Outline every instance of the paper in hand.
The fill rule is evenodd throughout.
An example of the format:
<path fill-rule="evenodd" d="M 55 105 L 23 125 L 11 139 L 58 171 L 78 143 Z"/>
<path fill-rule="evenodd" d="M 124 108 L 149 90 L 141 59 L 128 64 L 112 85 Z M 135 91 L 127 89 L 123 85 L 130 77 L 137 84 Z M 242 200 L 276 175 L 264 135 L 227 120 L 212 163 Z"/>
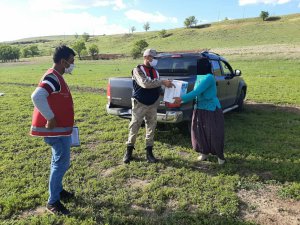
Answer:
<path fill-rule="evenodd" d="M 167 87 L 165 88 L 163 101 L 171 103 L 174 103 L 174 97 L 180 97 L 185 94 L 186 94 L 188 85 L 188 82 L 177 80 L 173 80 L 172 82 L 175 86 L 176 87 L 167 88 Z"/>
<path fill-rule="evenodd" d="M 76 146 L 80 146 L 79 131 L 78 127 L 73 127 L 73 131 L 71 137 L 72 143 L 71 141 L 71 146 L 75 147 Z"/>

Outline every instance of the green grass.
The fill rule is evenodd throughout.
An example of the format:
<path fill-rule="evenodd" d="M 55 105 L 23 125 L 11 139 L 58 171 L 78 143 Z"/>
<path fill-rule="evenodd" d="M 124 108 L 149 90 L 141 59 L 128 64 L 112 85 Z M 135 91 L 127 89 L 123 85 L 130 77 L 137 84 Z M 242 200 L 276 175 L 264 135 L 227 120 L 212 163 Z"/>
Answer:
<path fill-rule="evenodd" d="M 288 60 L 280 59 L 267 59 L 258 60 L 248 59 L 242 61 L 240 60 L 234 60 L 231 62 L 233 67 L 242 70 L 242 75 L 247 83 L 248 87 L 247 99 L 258 102 L 266 102 L 278 104 L 283 104 L 300 105 L 300 97 L 299 79 L 298 75 L 300 70 L 299 59 L 292 59 Z"/>
<path fill-rule="evenodd" d="M 135 41 L 145 38 L 150 46 L 162 51 L 216 48 L 227 58 L 234 68 L 242 70 L 244 78 L 248 85 L 247 99 L 255 103 L 246 105 L 244 113 L 230 113 L 225 115 L 225 152 L 228 162 L 225 166 L 219 166 L 214 157 L 209 157 L 208 162 L 196 162 L 197 154 L 192 150 L 189 136 L 174 126 L 169 125 L 160 127 L 156 130 L 155 154 L 161 161 L 156 164 L 148 164 L 145 159 L 144 138 L 145 129 L 141 128 L 134 153 L 137 159 L 129 165 L 123 165 L 122 158 L 128 133 L 128 121 L 107 115 L 105 109 L 106 99 L 105 90 L 109 77 L 130 76 L 131 69 L 141 61 L 128 59 L 104 61 L 76 61 L 76 68 L 73 75 L 66 77 L 74 97 L 76 125 L 80 127 L 81 147 L 72 148 L 72 164 L 64 179 L 65 188 L 74 190 L 77 198 L 65 204 L 72 212 L 71 217 L 58 217 L 43 213 L 30 213 L 36 209 L 45 206 L 48 195 L 47 191 L 51 151 L 42 139 L 28 136 L 33 107 L 30 97 L 43 73 L 51 65 L 49 56 L 36 58 L 24 59 L 17 63 L 0 63 L 0 92 L 6 94 L 0 97 L 0 224 L 151 224 L 235 224 L 244 225 L 253 223 L 242 220 L 240 216 L 241 201 L 236 193 L 240 190 L 259 189 L 268 184 L 275 184 L 279 186 L 278 197 L 299 200 L 300 170 L 300 125 L 299 112 L 295 107 L 292 111 L 286 106 L 300 106 L 299 73 L 300 68 L 298 47 L 300 42 L 300 14 L 284 16 L 278 21 L 263 22 L 258 18 L 220 22 L 203 29 L 176 29 L 167 31 L 171 35 L 166 38 L 159 38 L 157 32 L 135 33 L 131 36 L 125 35 L 101 36 L 91 39 L 88 44 L 97 43 L 101 53 L 129 53 Z M 44 55 L 48 55 L 59 42 L 71 44 L 75 38 L 71 36 L 42 38 L 52 40 L 39 46 Z M 277 46 L 287 46 L 292 49 L 281 52 L 267 52 Z M 239 50 L 248 46 L 253 47 L 255 52 Z M 231 50 L 238 51 L 232 55 Z"/>
<path fill-rule="evenodd" d="M 77 198 L 66 204 L 73 212 L 71 217 L 58 217 L 45 214 L 24 216 L 23 212 L 45 205 L 48 196 L 47 187 L 50 159 L 50 149 L 41 139 L 28 136 L 31 119 L 32 107 L 30 96 L 42 74 L 49 65 L 43 58 L 30 63 L 2 64 L 0 72 L 0 91 L 6 94 L 0 98 L 0 128 L 0 162 L 0 223 L 13 224 L 228 224 L 251 224 L 239 219 L 240 200 L 237 195 L 238 190 L 244 188 L 258 188 L 261 183 L 275 182 L 282 187 L 279 195 L 288 198 L 299 199 L 300 139 L 300 126 L 299 114 L 282 110 L 278 107 L 264 107 L 253 105 L 247 105 L 244 113 L 230 113 L 225 116 L 225 152 L 229 164 L 218 166 L 214 157 L 210 157 L 208 162 L 200 163 L 196 161 L 197 154 L 192 150 L 189 137 L 173 126 L 167 126 L 169 132 L 157 129 L 155 147 L 155 154 L 161 161 L 156 164 L 148 164 L 145 159 L 144 144 L 143 138 L 145 130 L 141 129 L 134 154 L 137 160 L 128 165 L 123 165 L 121 161 L 125 147 L 128 131 L 128 121 L 107 115 L 105 111 L 106 97 L 101 89 L 105 89 L 108 77 L 129 75 L 131 69 L 138 61 L 125 60 L 76 62 L 76 70 L 73 75 L 66 77 L 73 93 L 76 115 L 76 124 L 80 127 L 81 147 L 72 149 L 72 165 L 65 178 L 65 188 L 75 190 Z M 234 60 L 232 65 L 241 69 L 248 84 L 248 98 L 254 101 L 299 105 L 299 93 L 290 91 L 300 80 L 295 76 L 297 69 L 296 60 L 267 60 L 263 61 L 243 60 Z M 277 87 L 280 83 L 283 91 L 269 87 L 275 79 Z M 278 62 L 283 64 L 277 69 L 273 68 Z M 268 81 L 267 85 L 263 85 L 262 81 Z M 276 77 L 263 77 L 272 74 Z M 296 65 L 294 70 L 290 65 Z"/>
<path fill-rule="evenodd" d="M 242 70 L 242 74 L 248 86 L 247 99 L 258 102 L 266 102 L 279 104 L 300 105 L 300 95 L 298 71 L 300 71 L 299 59 L 267 59 L 262 60 L 248 59 L 243 60 L 234 58 L 232 61 L 229 56 L 229 61 L 234 68 Z M 76 68 L 72 76 L 66 76 L 69 85 L 81 89 L 87 89 L 91 88 L 91 90 L 98 91 L 106 89 L 107 83 L 109 77 L 130 77 L 131 69 L 140 62 L 137 60 L 123 59 L 121 60 L 99 61 L 76 61 Z M 41 62 L 37 61 L 20 64 L 8 64 L 0 69 L 0 82 L 4 84 L 28 85 L 34 87 L 38 82 L 42 75 L 51 64 L 49 64 L 50 58 L 48 58 L 48 63 L 44 62 L 45 58 Z"/>

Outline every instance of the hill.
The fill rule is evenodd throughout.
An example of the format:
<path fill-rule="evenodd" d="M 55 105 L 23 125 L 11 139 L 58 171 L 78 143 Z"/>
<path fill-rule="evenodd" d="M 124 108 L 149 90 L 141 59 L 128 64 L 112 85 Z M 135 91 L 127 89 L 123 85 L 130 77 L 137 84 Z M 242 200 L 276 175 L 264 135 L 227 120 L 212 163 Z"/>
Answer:
<path fill-rule="evenodd" d="M 108 35 L 94 36 L 90 38 L 86 45 L 96 44 L 99 47 L 100 53 L 119 53 L 128 54 L 136 41 L 143 39 L 147 41 L 152 48 L 156 48 L 160 51 L 189 50 L 208 48 L 228 48 L 263 45 L 289 44 L 300 45 L 300 13 L 275 17 L 271 17 L 268 21 L 264 21 L 260 18 L 254 18 L 229 20 L 198 26 L 198 28 L 182 28 L 167 30 L 167 37 L 163 38 L 159 36 L 159 31 L 152 31 L 129 34 Z M 63 36 L 58 36 L 31 38 L 20 40 L 14 43 L 22 47 L 31 43 L 19 44 L 23 42 L 33 42 L 37 44 L 42 51 L 43 55 L 50 55 L 53 48 L 60 43 L 64 43 L 70 45 L 76 40 L 74 35 Z"/>

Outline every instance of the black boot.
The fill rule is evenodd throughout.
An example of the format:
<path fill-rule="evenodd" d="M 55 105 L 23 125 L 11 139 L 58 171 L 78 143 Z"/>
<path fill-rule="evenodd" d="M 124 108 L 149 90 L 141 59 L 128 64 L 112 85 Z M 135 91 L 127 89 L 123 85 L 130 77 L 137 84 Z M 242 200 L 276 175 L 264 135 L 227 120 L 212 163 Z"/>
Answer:
<path fill-rule="evenodd" d="M 126 152 L 123 158 L 123 162 L 127 164 L 128 162 L 129 164 L 132 159 L 132 153 L 134 149 L 134 146 L 132 146 L 128 145 L 127 148 Z"/>
<path fill-rule="evenodd" d="M 148 162 L 151 163 L 156 163 L 157 161 L 157 160 L 154 156 L 152 150 L 153 152 L 153 148 L 152 146 L 148 146 L 144 149 L 146 149 L 146 157 Z"/>

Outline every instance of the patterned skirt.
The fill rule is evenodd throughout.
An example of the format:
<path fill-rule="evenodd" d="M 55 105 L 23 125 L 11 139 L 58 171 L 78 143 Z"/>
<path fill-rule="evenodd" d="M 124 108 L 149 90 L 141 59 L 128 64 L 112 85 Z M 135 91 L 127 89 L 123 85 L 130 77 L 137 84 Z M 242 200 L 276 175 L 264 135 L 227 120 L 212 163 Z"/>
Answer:
<path fill-rule="evenodd" d="M 191 132 L 191 138 L 193 149 L 197 152 L 204 154 L 209 154 L 216 155 L 219 159 L 224 159 L 224 118 L 223 113 L 221 109 L 217 108 L 215 111 L 211 111 L 199 109 L 193 111 L 192 123 Z"/>

